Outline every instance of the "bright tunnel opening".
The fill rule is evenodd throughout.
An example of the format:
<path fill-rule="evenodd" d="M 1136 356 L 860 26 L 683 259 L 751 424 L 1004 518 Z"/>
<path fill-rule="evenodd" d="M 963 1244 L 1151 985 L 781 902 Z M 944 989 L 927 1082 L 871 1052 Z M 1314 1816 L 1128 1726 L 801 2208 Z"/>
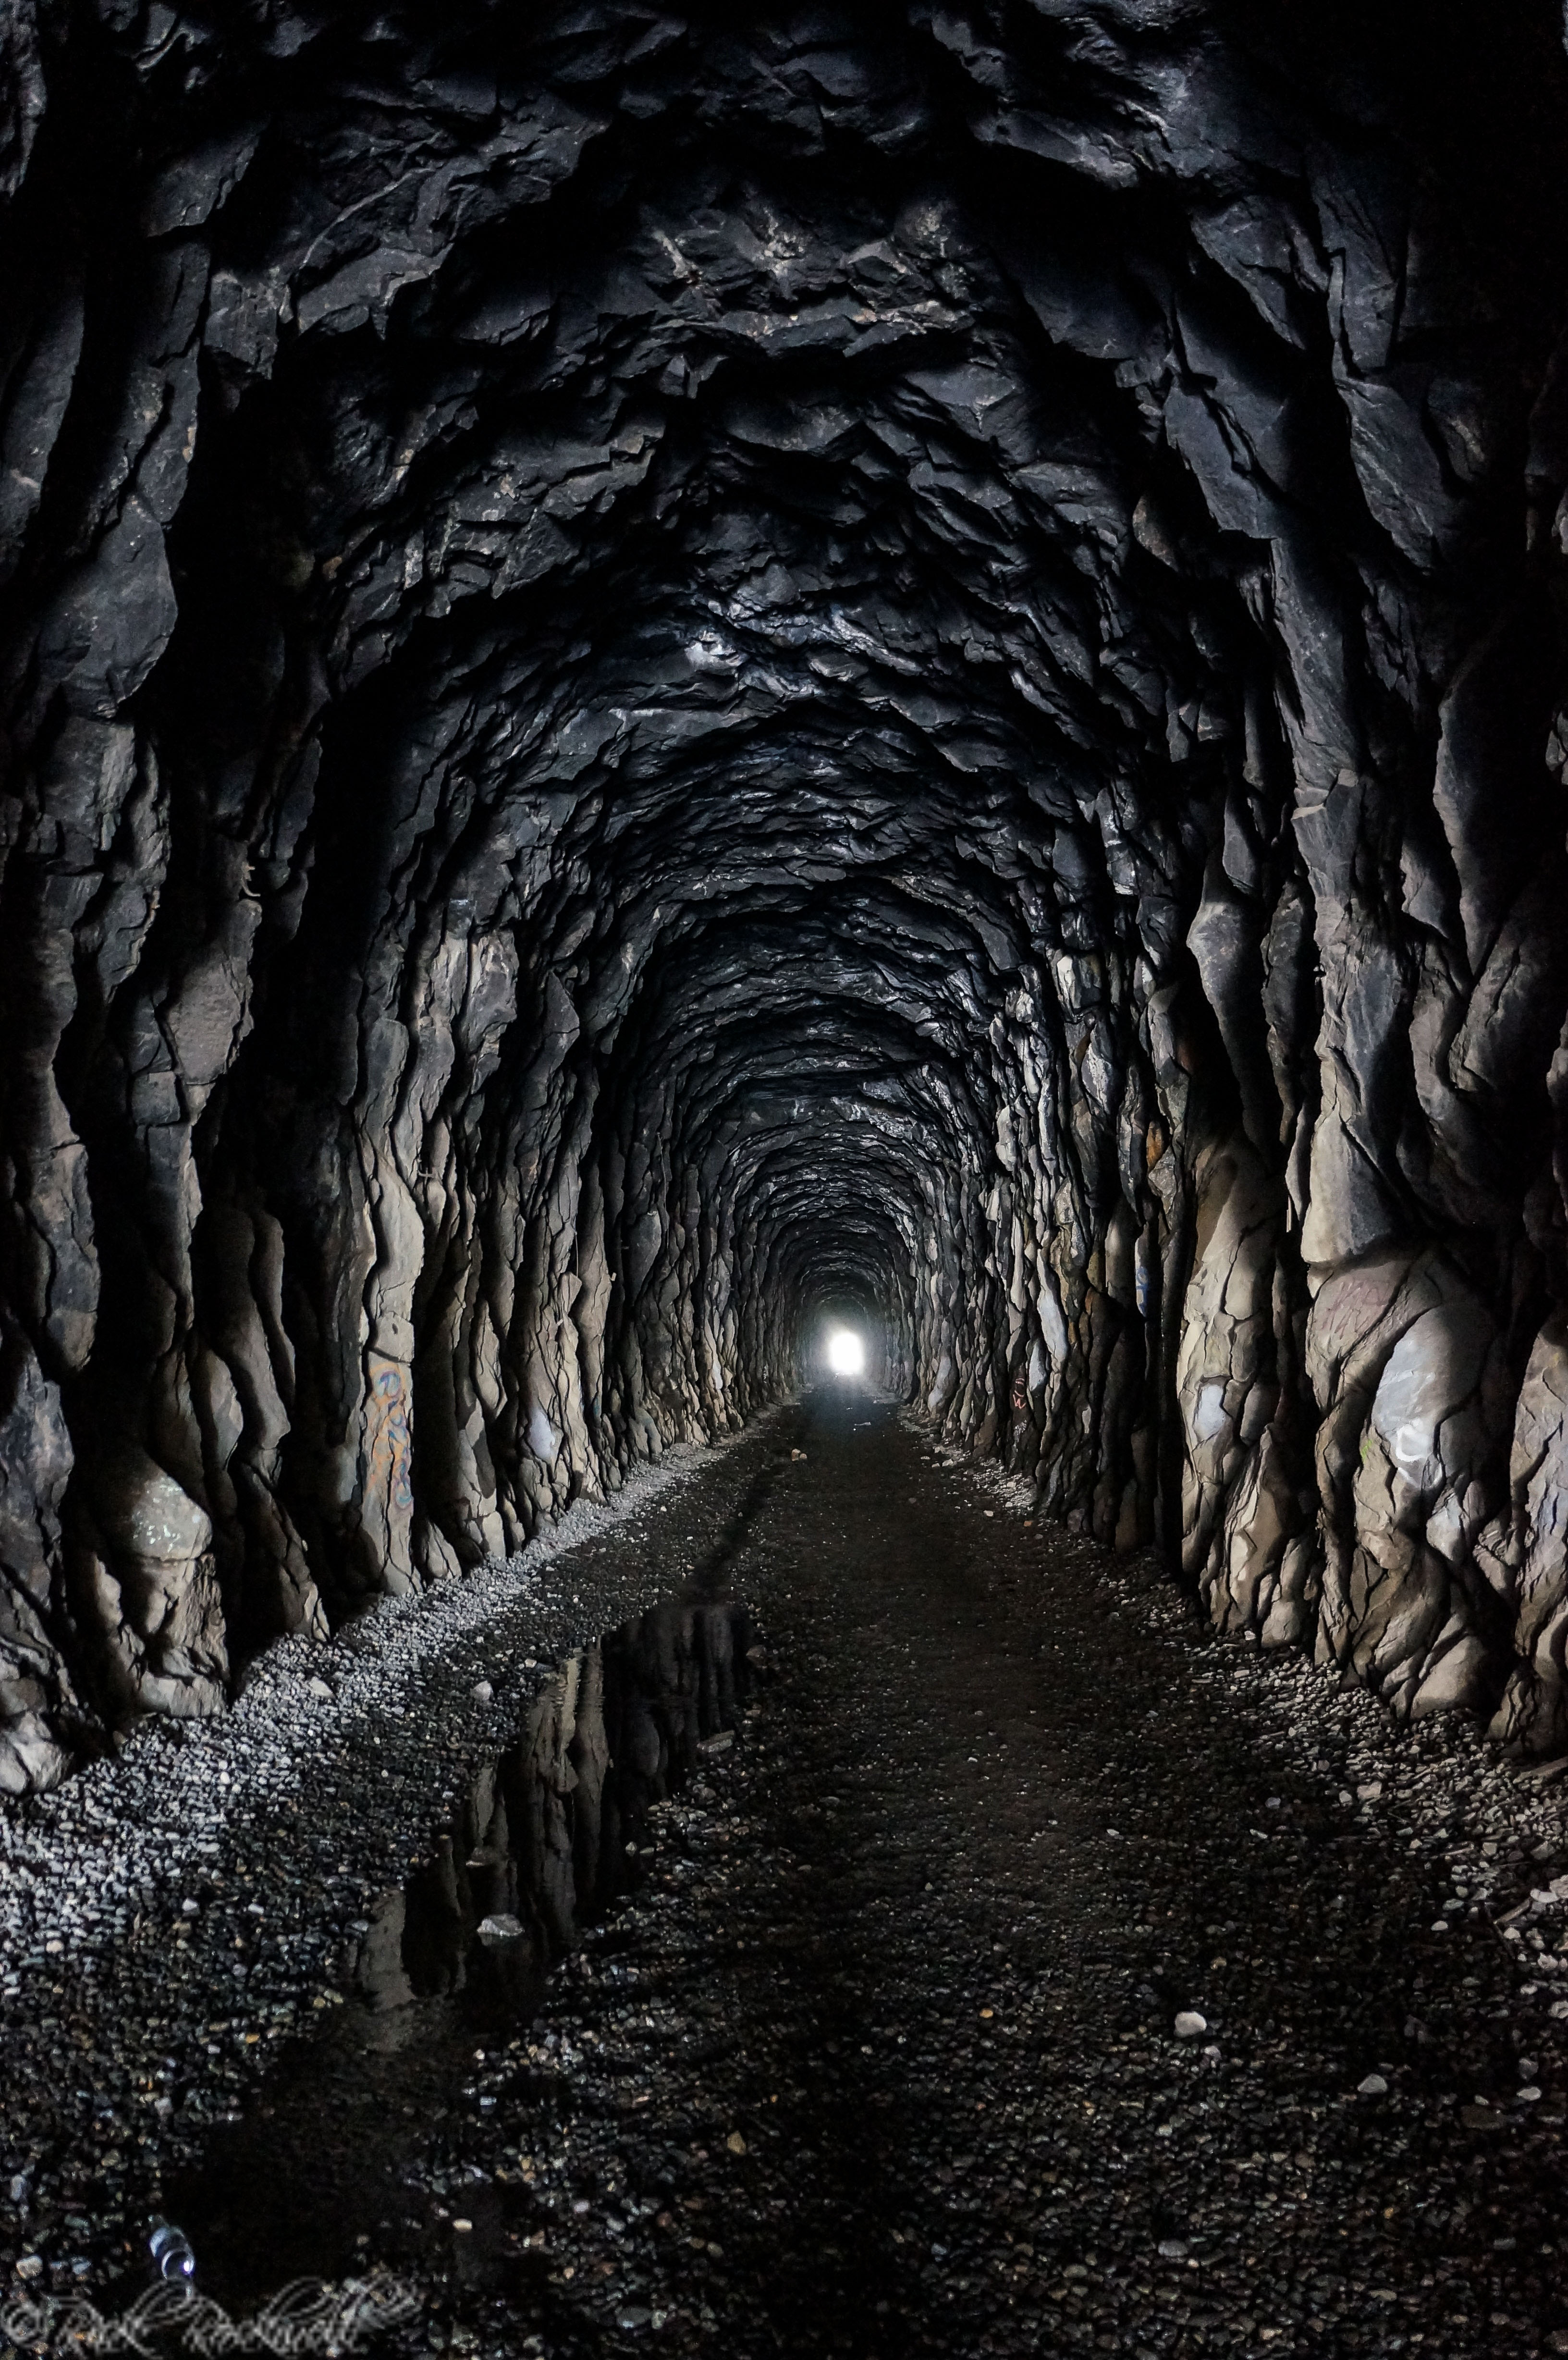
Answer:
<path fill-rule="evenodd" d="M 826 1355 L 829 1367 L 833 1373 L 844 1376 L 857 1376 L 865 1372 L 865 1348 L 862 1338 L 852 1330 L 841 1328 L 831 1332 L 827 1340 Z"/>

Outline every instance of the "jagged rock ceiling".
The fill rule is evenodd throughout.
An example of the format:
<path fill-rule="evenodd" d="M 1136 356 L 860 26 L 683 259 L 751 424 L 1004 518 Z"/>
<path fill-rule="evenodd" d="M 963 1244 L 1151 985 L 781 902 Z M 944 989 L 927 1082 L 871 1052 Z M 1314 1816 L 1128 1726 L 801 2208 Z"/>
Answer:
<path fill-rule="evenodd" d="M 715 1433 L 789 1384 L 820 1314 L 861 1318 L 886 1379 L 1104 1540 L 1178 1553 L 1216 1621 L 1343 1665 L 1406 1711 L 1475 1706 L 1526 1745 L 1563 1744 L 1568 1285 L 1555 1142 L 1563 1081 L 1563 60 L 1550 10 L 1511 12 L 1477 53 L 1460 10 L 1234 9 L 1194 0 L 893 7 L 227 10 L 48 0 L 6 16 L 4 477 L 4 1260 L 0 1266 L 0 1784 L 36 1784 L 136 1711 L 208 1712 L 258 1644 L 520 1545 L 540 1517 L 676 1437 Z"/>

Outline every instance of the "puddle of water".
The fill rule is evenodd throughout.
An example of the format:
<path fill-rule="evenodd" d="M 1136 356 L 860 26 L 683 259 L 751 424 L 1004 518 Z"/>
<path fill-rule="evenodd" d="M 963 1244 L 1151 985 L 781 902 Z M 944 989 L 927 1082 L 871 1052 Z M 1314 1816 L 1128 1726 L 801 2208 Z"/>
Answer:
<path fill-rule="evenodd" d="M 404 2184 L 400 2168 L 460 2100 L 460 2082 L 478 2043 L 517 2037 L 539 2011 L 550 1966 L 576 1944 L 580 1928 L 643 1881 L 649 1808 L 682 1789 L 738 1724 L 762 1652 L 745 1605 L 710 1601 L 665 1604 L 629 1621 L 562 1665 L 535 1699 L 515 1743 L 482 1768 L 422 1864 L 374 1907 L 352 1962 L 349 1998 L 319 2033 L 287 2050 L 238 2121 L 216 2131 L 197 2169 L 169 2183 L 166 2209 L 191 2234 L 202 2289 L 227 2306 L 256 2302 L 299 2277 L 332 2278 L 417 2261 L 430 2223 Z"/>

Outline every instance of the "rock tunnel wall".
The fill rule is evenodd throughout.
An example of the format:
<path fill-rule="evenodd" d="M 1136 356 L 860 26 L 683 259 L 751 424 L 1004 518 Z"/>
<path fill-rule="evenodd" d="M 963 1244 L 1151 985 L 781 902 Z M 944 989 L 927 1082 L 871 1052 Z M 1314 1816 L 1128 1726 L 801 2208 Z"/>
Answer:
<path fill-rule="evenodd" d="M 713 1437 L 794 1383 L 821 1314 L 863 1322 L 881 1376 L 958 1441 L 1038 1478 L 1047 1509 L 1109 1542 L 1178 1554 L 1216 1622 L 1343 1666 L 1409 1713 L 1463 1704 L 1530 1749 L 1568 1746 L 1568 1265 L 1564 1259 L 1567 344 L 1561 30 L 1548 7 L 1511 11 L 1478 52 L 1462 10 L 1235 9 L 1195 0 L 660 11 L 653 5 L 178 8 L 127 0 L 19 0 L 3 20 L 0 617 L 6 775 L 0 850 L 0 1786 L 37 1785 L 136 1711 L 213 1711 L 249 1653 L 520 1545 L 540 1518 L 681 1437 Z"/>

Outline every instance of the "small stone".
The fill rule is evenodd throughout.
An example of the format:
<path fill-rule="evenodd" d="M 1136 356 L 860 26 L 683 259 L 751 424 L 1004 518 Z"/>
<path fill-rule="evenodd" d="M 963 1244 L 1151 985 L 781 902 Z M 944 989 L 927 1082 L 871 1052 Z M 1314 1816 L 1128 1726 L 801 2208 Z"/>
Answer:
<path fill-rule="evenodd" d="M 1178 2237 L 1170 2237 L 1160 2241 L 1157 2250 L 1160 2257 L 1167 2260 L 1177 2261 L 1185 2259 L 1189 2252 L 1188 2241 Z"/>
<path fill-rule="evenodd" d="M 1175 2037 L 1181 2041 L 1196 2038 L 1209 2029 L 1206 2016 L 1195 2010 L 1181 2010 L 1176 2015 L 1174 2022 Z"/>
<path fill-rule="evenodd" d="M 1382 2074 L 1375 2071 L 1367 2074 L 1357 2086 L 1357 2094 L 1369 2097 L 1378 2097 L 1388 2093 L 1388 2083 Z"/>
<path fill-rule="evenodd" d="M 746 2154 L 747 2150 L 746 2143 L 742 2134 L 737 2131 L 733 2131 L 727 2136 L 726 2146 L 730 2152 L 738 2156 Z"/>
<path fill-rule="evenodd" d="M 481 1679 L 474 1685 L 471 1693 L 474 1699 L 483 1704 L 487 1704 L 493 1700 L 495 1691 L 492 1683 L 487 1679 Z"/>
<path fill-rule="evenodd" d="M 458 2234 L 471 2234 L 474 2225 L 471 2220 L 460 2217 L 453 2220 L 452 2223 L 452 2230 Z"/>
<path fill-rule="evenodd" d="M 476 1930 L 478 1939 L 487 1943 L 507 1943 L 525 1939 L 526 1930 L 521 1921 L 514 1914 L 498 1912 L 487 1916 L 480 1921 Z"/>
<path fill-rule="evenodd" d="M 27 2281 L 31 2281 L 41 2276 L 45 2266 L 42 2256 L 36 2252 L 21 2256 L 15 2265 L 16 2276 Z"/>
<path fill-rule="evenodd" d="M 309 1694 L 324 1700 L 330 1700 L 333 1694 L 332 1688 L 323 1678 L 317 1675 L 312 1677 L 307 1684 Z"/>

